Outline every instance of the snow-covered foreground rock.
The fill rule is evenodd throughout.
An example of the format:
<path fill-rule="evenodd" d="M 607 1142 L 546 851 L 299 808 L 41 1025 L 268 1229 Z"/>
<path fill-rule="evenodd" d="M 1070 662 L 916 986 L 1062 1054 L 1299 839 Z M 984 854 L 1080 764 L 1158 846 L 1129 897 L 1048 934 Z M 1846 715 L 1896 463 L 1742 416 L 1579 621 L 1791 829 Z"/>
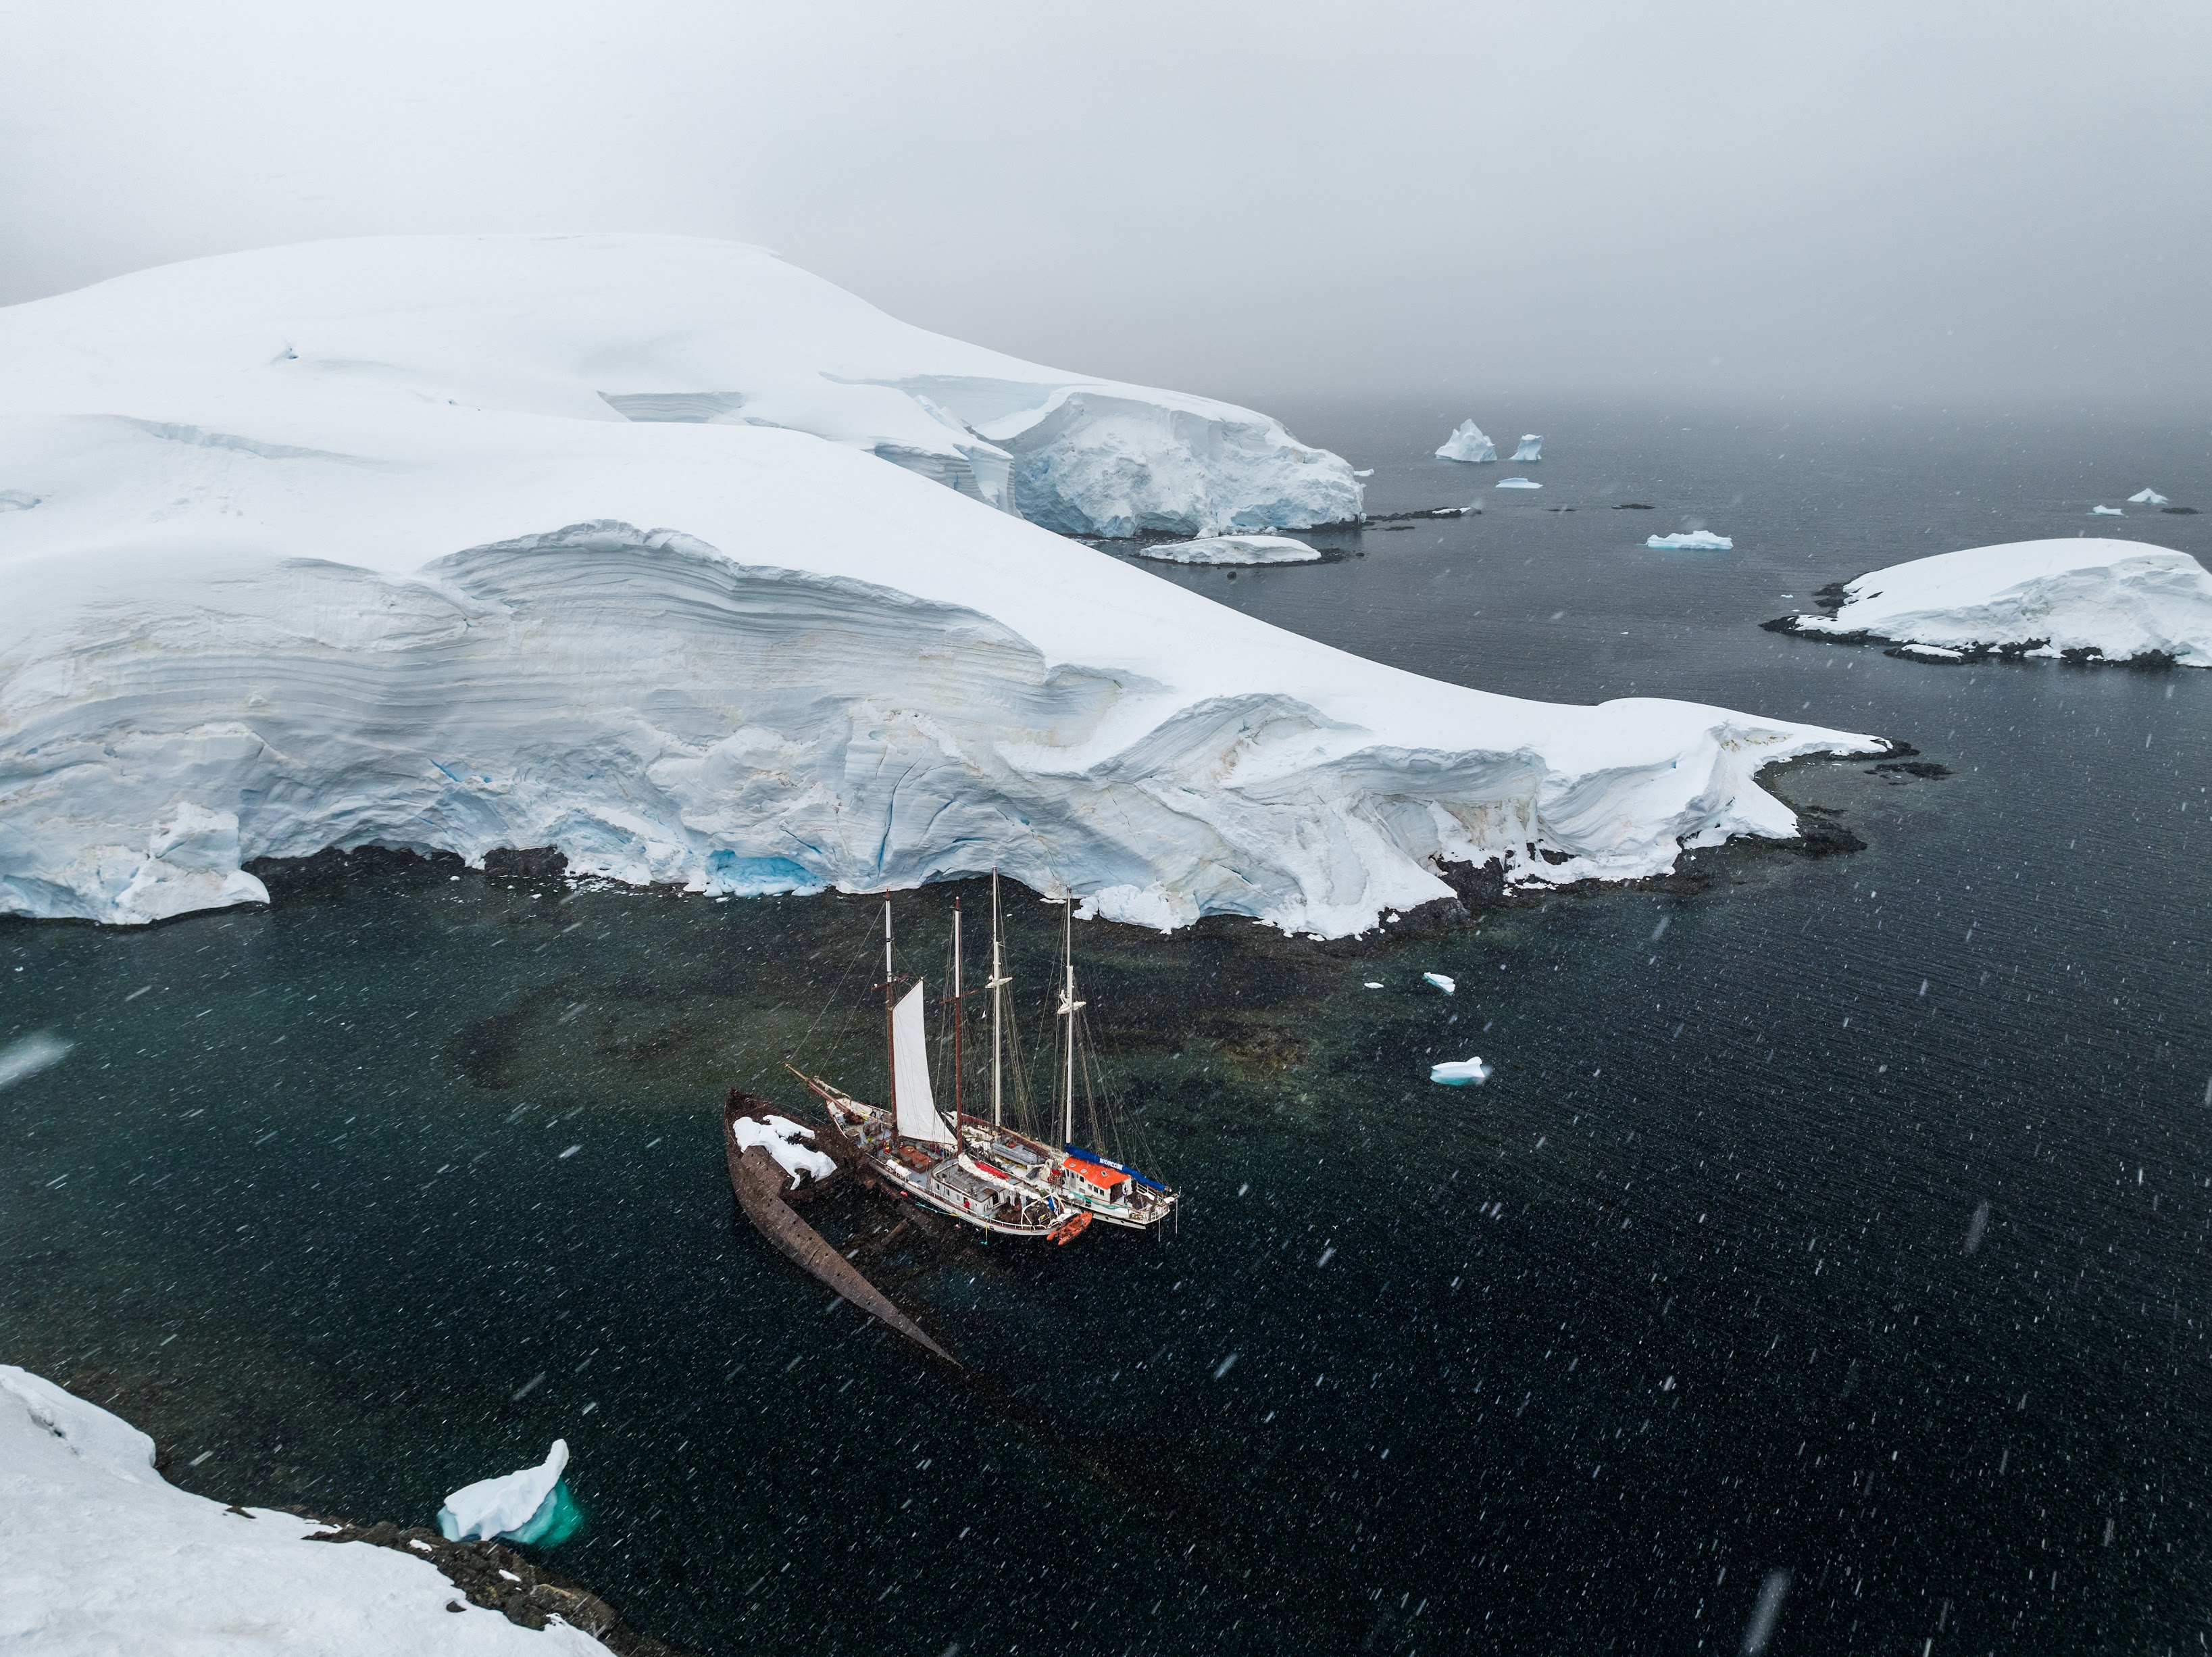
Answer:
<path fill-rule="evenodd" d="M 756 247 L 684 237 L 599 236 L 380 237 L 298 245 L 161 267 L 14 310 L 0 326 L 1 400 L 18 409 L 108 411 L 157 387 L 231 409 L 404 401 L 558 421 L 786 427 L 870 454 L 1062 533 L 1124 536 L 1148 531 L 1194 535 L 1357 521 L 1362 491 L 1343 459 L 1299 443 L 1269 416 L 1206 398 L 1073 375 L 915 328 Z"/>
<path fill-rule="evenodd" d="M 655 340 L 678 362 L 697 342 L 655 333 L 656 293 L 574 320 L 565 243 L 491 241 L 511 289 L 472 338 L 456 332 L 423 271 L 394 299 L 379 242 L 347 310 L 255 322 L 217 277 L 240 260 L 191 266 L 0 314 L 0 479 L 38 503 L 0 518 L 0 909 L 128 924 L 264 895 L 242 863 L 368 843 L 461 854 L 553 844 L 582 873 L 722 892 L 891 888 L 994 869 L 1111 917 L 1167 927 L 1219 912 L 1336 935 L 1447 892 L 1438 860 L 1497 864 L 1522 884 L 1643 877 L 1668 870 L 1682 846 L 1796 833 L 1793 814 L 1753 780 L 1773 760 L 1877 746 L 1851 734 L 1681 702 L 1632 699 L 1589 707 L 1537 704 L 1425 680 L 1284 633 L 841 442 L 783 427 L 620 421 L 574 388 Z M 260 328 L 266 357 L 223 369 L 167 344 Z M 477 291 L 478 243 L 447 242 L 463 291 Z M 295 377 L 298 341 L 323 339 L 320 370 Z M 543 294 L 517 249 L 550 249 Z"/>
<path fill-rule="evenodd" d="M 1870 572 L 1844 584 L 1836 614 L 1798 614 L 1768 624 L 1772 629 L 1808 636 L 1876 640 L 1913 647 L 1933 661 L 1996 652 L 2119 661 L 2170 658 L 2180 666 L 2212 667 L 2212 575 L 2188 554 L 2140 543 L 2082 537 L 2006 544 L 1945 553 Z"/>
<path fill-rule="evenodd" d="M 1201 565 L 1254 566 L 1320 561 L 1322 555 L 1313 546 L 1288 537 L 1250 535 L 1208 538 L 1194 541 L 1142 545 L 1132 549 L 1135 556 L 1157 561 Z"/>
<path fill-rule="evenodd" d="M 18 1368 L 0 1365 L 0 1648 L 53 1657 L 111 1657 L 111 1654 L 263 1652 L 349 1657 L 408 1653 L 605 1654 L 606 1649 L 580 1630 L 557 1623 L 537 1632 L 460 1599 L 451 1583 L 428 1562 L 364 1543 L 306 1540 L 324 1528 L 278 1510 L 233 1510 L 168 1485 L 155 1470 L 153 1441 L 120 1419 Z"/>

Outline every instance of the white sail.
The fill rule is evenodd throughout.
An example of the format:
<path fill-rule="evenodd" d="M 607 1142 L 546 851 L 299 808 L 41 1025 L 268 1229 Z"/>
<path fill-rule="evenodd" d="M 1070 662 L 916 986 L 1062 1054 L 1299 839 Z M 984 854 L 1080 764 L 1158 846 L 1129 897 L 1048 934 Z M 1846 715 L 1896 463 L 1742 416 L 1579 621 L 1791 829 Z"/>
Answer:
<path fill-rule="evenodd" d="M 893 1092 L 896 1132 L 902 1136 L 926 1142 L 952 1145 L 955 1136 L 934 1106 L 926 1049 L 923 986 L 920 979 L 895 1006 L 892 1020 Z"/>

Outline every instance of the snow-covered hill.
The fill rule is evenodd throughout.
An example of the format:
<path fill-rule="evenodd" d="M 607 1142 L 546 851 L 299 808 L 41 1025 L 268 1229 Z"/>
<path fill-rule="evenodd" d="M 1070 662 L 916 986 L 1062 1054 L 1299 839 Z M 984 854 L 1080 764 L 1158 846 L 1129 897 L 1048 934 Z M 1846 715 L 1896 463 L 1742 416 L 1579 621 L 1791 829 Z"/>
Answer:
<path fill-rule="evenodd" d="M 1918 648 L 1919 655 L 1962 656 L 1998 651 L 2112 661 L 2167 658 L 2182 666 L 2212 667 L 2212 574 L 2185 553 L 2134 542 L 2082 537 L 1998 545 L 1936 555 L 1868 573 L 1844 585 L 1837 614 L 1799 614 L 1771 624 L 1780 630 L 1811 636 L 1865 637 Z"/>
<path fill-rule="evenodd" d="M 1197 535 L 1350 521 L 1360 516 L 1361 487 L 1340 456 L 1300 444 L 1270 417 L 1212 399 L 1068 374 L 910 326 L 761 248 L 688 237 L 383 237 L 299 245 L 161 267 L 18 309 L 0 332 L 0 406 L 112 405 L 113 393 L 163 387 L 222 406 L 368 396 L 571 420 L 787 427 L 872 454 L 1061 533 L 1123 537 L 1146 531 Z"/>
<path fill-rule="evenodd" d="M 183 265 L 0 314 L 0 910 L 129 923 L 263 895 L 242 862 L 368 843 L 461 852 L 556 844 L 582 871 L 728 892 L 897 886 L 997 868 L 1041 890 L 1079 892 L 1105 916 L 1167 926 L 1221 911 L 1335 935 L 1446 892 L 1436 860 L 1497 862 L 1527 883 L 1659 874 L 1684 845 L 1796 832 L 1793 814 L 1753 781 L 1767 762 L 1869 740 L 1691 704 L 1634 699 L 1586 708 L 1532 703 L 1425 680 L 1285 634 L 875 457 L 844 431 L 615 418 L 599 395 L 735 381 L 734 338 L 781 340 L 775 307 L 793 306 L 792 334 L 823 338 L 819 284 L 797 275 L 724 295 L 744 327 L 716 332 L 711 270 L 784 268 L 750 251 L 654 238 L 353 242 Z M 303 309 L 258 261 L 323 272 L 321 298 Z M 859 339 L 838 362 L 861 361 L 896 324 L 848 300 Z M 641 280 L 626 308 L 617 275 L 668 259 L 692 274 Z M 601 272 L 592 306 L 575 304 L 577 259 Z M 988 355 L 939 341 L 946 362 Z"/>

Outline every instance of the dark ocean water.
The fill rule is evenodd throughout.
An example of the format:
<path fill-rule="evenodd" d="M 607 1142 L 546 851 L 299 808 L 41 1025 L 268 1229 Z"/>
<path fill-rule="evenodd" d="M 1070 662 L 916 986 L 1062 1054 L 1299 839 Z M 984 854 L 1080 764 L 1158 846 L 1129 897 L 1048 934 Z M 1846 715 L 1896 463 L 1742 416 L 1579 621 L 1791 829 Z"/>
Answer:
<path fill-rule="evenodd" d="M 711 1651 L 1734 1652 L 1764 1584 L 1787 1572 L 1772 1652 L 2183 1651 L 2212 1630 L 2212 969 L 2207 964 L 2212 673 L 1924 666 L 1758 631 L 1826 582 L 1929 551 L 2092 528 L 2083 513 L 2150 484 L 2208 515 L 2094 521 L 2094 529 L 2212 555 L 2212 442 L 2190 429 L 1541 411 L 1542 464 L 1456 468 L 1425 457 L 1463 410 L 1285 409 L 1299 434 L 1373 466 L 1376 512 L 1485 499 L 1480 518 L 1365 531 L 1320 568 L 1163 575 L 1310 636 L 1436 676 L 1535 697 L 1683 696 L 1905 738 L 1953 775 L 1897 780 L 1856 764 L 1799 769 L 1790 796 L 1837 810 L 1869 847 L 1845 857 L 1731 853 L 1698 892 L 1625 892 L 1500 908 L 1453 935 L 1327 948 L 1228 923 L 1173 937 L 1079 928 L 1092 1003 L 1151 1157 L 1190 1197 L 1167 1238 L 1091 1234 L 1066 1250 L 912 1248 L 877 1274 L 971 1366 L 949 1379 L 799 1276 L 733 1217 L 714 1112 L 732 1081 L 775 1093 L 787 1054 L 869 1085 L 881 1064 L 865 900 L 711 901 L 513 884 L 421 866 L 138 933 L 0 924 L 0 1041 L 51 1028 L 76 1044 L 66 1062 L 0 1094 L 0 1349 L 154 1431 L 176 1482 L 220 1497 L 422 1524 L 456 1484 L 537 1460 L 562 1435 L 587 1527 L 550 1557 L 650 1631 Z M 898 900 L 909 959 L 935 970 L 945 894 Z M 1033 1019 L 1054 911 L 1012 905 Z M 1731 554 L 1646 552 L 1645 534 L 1703 523 L 1737 538 Z M 1480 1091 L 1430 1087 L 1427 1063 L 1480 1051 L 1498 1070 Z M 840 1236 L 869 1221 L 854 1197 L 815 1216 Z M 1519 497 L 1488 486 L 1521 471 L 1547 485 Z"/>

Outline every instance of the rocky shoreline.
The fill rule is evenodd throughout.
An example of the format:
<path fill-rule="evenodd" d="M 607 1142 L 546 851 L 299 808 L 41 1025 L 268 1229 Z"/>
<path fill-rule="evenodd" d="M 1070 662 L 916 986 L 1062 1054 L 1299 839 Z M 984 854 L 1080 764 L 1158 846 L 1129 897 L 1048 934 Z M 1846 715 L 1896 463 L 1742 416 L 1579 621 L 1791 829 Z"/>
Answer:
<path fill-rule="evenodd" d="M 543 1630 L 555 1617 L 592 1637 L 618 1657 L 696 1657 L 696 1654 L 639 1632 L 623 1623 L 616 1609 L 584 1586 L 532 1563 L 515 1550 L 496 1541 L 450 1542 L 436 1531 L 417 1527 L 403 1529 L 389 1520 L 362 1526 L 310 1513 L 297 1515 L 329 1529 L 306 1539 L 330 1543 L 361 1542 L 408 1554 L 433 1564 L 459 1592 L 460 1598 L 448 1603 L 448 1611 L 461 1611 L 463 1603 L 498 1611 L 512 1623 Z"/>

